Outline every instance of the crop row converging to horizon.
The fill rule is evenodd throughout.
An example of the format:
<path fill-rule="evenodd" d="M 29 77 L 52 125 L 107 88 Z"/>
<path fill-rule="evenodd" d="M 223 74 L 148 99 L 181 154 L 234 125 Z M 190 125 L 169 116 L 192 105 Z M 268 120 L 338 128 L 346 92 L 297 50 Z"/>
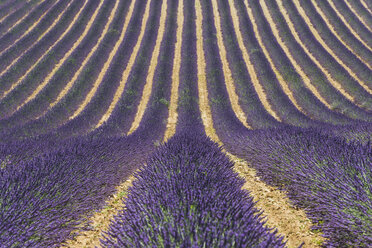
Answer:
<path fill-rule="evenodd" d="M 1 0 L 0 5 L 0 247 L 361 247 L 368 248 L 372 245 L 372 2 L 368 0 L 31 0 Z"/>

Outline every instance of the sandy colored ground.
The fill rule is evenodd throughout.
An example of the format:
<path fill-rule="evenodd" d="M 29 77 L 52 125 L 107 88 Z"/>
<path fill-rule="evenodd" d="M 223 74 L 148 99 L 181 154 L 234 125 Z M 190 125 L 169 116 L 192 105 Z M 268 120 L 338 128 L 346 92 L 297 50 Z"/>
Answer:
<path fill-rule="evenodd" d="M 36 25 L 38 25 L 43 18 L 49 11 L 51 9 L 56 5 L 56 3 L 48 9 L 45 13 L 41 15 L 39 19 L 32 25 L 17 39 L 8 47 L 1 52 L 0 55 L 0 56 L 4 53 L 11 47 L 24 37 L 34 29 Z M 62 15 L 67 9 L 71 4 L 71 1 L 66 7 L 57 17 L 48 29 L 41 35 L 37 41 L 39 41 L 41 37 L 53 27 L 54 27 L 61 17 Z"/>
<path fill-rule="evenodd" d="M 56 42 L 35 62 L 33 66 L 31 66 L 27 72 L 15 83 L 14 83 L 10 89 L 5 92 L 4 92 L 2 96 L 0 96 L 0 99 L 5 97 L 10 92 L 20 84 L 24 78 L 26 78 L 29 73 L 37 66 L 39 62 L 43 60 L 47 54 L 51 51 L 58 42 L 62 40 L 65 36 L 71 29 L 76 21 L 80 15 L 87 2 L 87 0 L 84 5 L 76 16 L 75 16 L 73 21 Z M 11 68 L 10 67 L 13 63 L 5 69 L 0 75 L 1 76 L 7 71 Z M 93 17 L 90 21 L 93 23 L 94 18 Z M 60 65 L 58 66 L 57 64 L 58 69 L 60 67 Z M 49 76 L 48 74 L 47 78 Z"/>
<path fill-rule="evenodd" d="M 302 42 L 296 30 L 294 25 L 291 21 L 289 16 L 281 1 L 277 1 L 277 2 L 279 9 L 287 23 L 294 37 L 298 44 L 299 44 L 309 57 L 318 67 L 324 74 L 326 77 L 329 83 L 336 89 L 345 97 L 352 102 L 355 103 L 355 101 L 354 97 L 344 90 L 342 86 L 338 81 L 334 80 L 327 69 L 323 67 L 323 66 L 313 55 L 308 49 Z"/>
<path fill-rule="evenodd" d="M 253 27 L 254 33 L 259 44 L 264 54 L 272 69 L 276 76 L 276 77 L 282 88 L 284 93 L 288 96 L 291 101 L 296 108 L 305 115 L 307 115 L 300 105 L 298 103 L 293 94 L 289 88 L 287 83 L 281 75 L 271 58 L 269 53 L 266 48 L 263 42 L 253 15 L 252 11 L 248 6 L 247 0 L 245 0 L 245 6 Z M 230 4 L 233 15 L 237 16 L 237 11 L 233 3 L 231 1 Z M 235 29 L 235 30 L 239 30 L 239 25 L 237 22 Z M 236 32 L 240 34 L 237 36 L 241 36 L 240 31 Z"/>
<path fill-rule="evenodd" d="M 372 15 L 372 10 L 370 9 L 369 8 L 367 4 L 366 5 L 365 0 L 360 0 L 361 3 L 368 12 Z"/>
<path fill-rule="evenodd" d="M 285 193 L 273 187 L 269 186 L 260 180 L 256 175 L 256 171 L 252 168 L 251 168 L 247 162 L 235 156 L 228 154 L 231 159 L 235 162 L 235 170 L 246 182 L 242 188 L 248 190 L 256 202 L 256 207 L 264 211 L 264 214 L 267 218 L 267 226 L 277 228 L 279 233 L 285 236 L 285 239 L 288 240 L 287 247 L 298 247 L 303 242 L 305 243 L 303 247 L 306 248 L 311 248 L 320 247 L 320 246 L 324 240 L 319 232 L 315 233 L 310 229 L 312 225 L 310 220 L 307 218 L 304 210 L 293 207 Z"/>
<path fill-rule="evenodd" d="M 364 16 L 359 15 L 357 11 L 352 4 L 350 4 L 349 0 L 345 0 L 344 2 L 357 18 L 364 26 L 367 29 L 371 32 L 372 32 L 372 27 L 366 23 L 366 22 L 363 17 Z M 354 0 L 350 0 L 352 1 Z"/>
<path fill-rule="evenodd" d="M 10 27 L 9 28 L 7 31 L 7 32 L 11 32 L 12 30 L 13 29 L 26 18 L 31 14 L 33 10 L 34 10 L 46 0 L 41 0 L 43 1 L 40 1 L 30 10 L 22 17 Z"/>
<path fill-rule="evenodd" d="M 150 98 L 153 85 L 155 71 L 158 63 L 160 51 L 161 42 L 163 41 L 164 35 L 165 25 L 167 14 L 167 1 L 163 1 L 162 4 L 160 20 L 158 32 L 156 41 L 154 49 L 152 55 L 146 80 L 146 83 L 143 90 L 141 99 L 138 107 L 137 112 L 128 134 L 130 134 L 136 130 L 139 126 L 146 109 L 148 102 Z"/>
<path fill-rule="evenodd" d="M 315 234 L 310 231 L 311 224 L 309 219 L 307 219 L 303 211 L 297 210 L 291 206 L 284 193 L 274 188 L 268 186 L 255 177 L 255 171 L 251 168 L 242 160 L 237 158 L 226 152 L 232 158 L 236 165 L 235 169 L 246 181 L 243 188 L 249 190 L 254 198 L 259 201 L 258 207 L 264 211 L 267 221 L 268 226 L 278 228 L 279 233 L 285 236 L 288 240 L 288 244 L 291 248 L 304 242 L 306 243 L 305 247 L 318 247 L 322 240 L 319 234 Z M 200 1 L 196 0 L 196 17 L 197 39 L 198 68 L 199 102 L 203 122 L 207 135 L 213 139 L 217 143 L 222 144 L 217 135 L 213 127 L 213 123 L 208 99 L 205 70 L 206 66 L 205 62 L 202 35 L 202 15 Z"/>
<path fill-rule="evenodd" d="M 73 45 L 71 48 L 65 55 L 58 63 L 54 69 L 49 73 L 42 83 L 41 82 L 38 86 L 30 96 L 21 104 L 17 107 L 17 111 L 19 109 L 30 101 L 34 99 L 44 88 L 61 67 L 64 63 L 75 50 L 81 43 L 88 33 L 91 27 L 96 16 L 97 15 L 92 15 L 95 17 L 90 20 L 83 33 L 79 38 Z M 102 40 L 108 29 L 111 23 L 118 5 L 118 3 L 117 2 L 111 13 L 102 34 L 99 38 L 98 42 L 97 43 L 90 52 L 84 61 L 80 68 L 80 70 L 81 70 L 83 66 L 87 63 L 87 61 L 93 54 Z M 50 109 L 53 105 L 56 101 L 49 106 Z M 95 14 L 97 13 L 99 12 L 95 12 Z M 97 10 L 99 10 L 98 7 Z"/>
<path fill-rule="evenodd" d="M 332 110 L 332 106 L 329 104 L 312 84 L 310 79 L 298 64 L 292 55 L 290 51 L 285 43 L 280 36 L 274 20 L 272 18 L 265 2 L 263 1 L 260 3 L 265 17 L 268 22 L 273 33 L 276 39 L 283 50 L 287 56 L 290 60 L 296 71 L 301 77 L 305 85 L 317 98 L 320 101 L 328 108 Z M 245 3 L 248 9 L 249 14 L 250 13 L 252 12 L 246 0 L 245 1 Z"/>
<path fill-rule="evenodd" d="M 122 95 L 131 70 L 134 64 L 136 58 L 139 51 L 140 46 L 145 33 L 146 25 L 148 21 L 149 16 L 150 4 L 151 1 L 148 1 L 146 6 L 145 13 L 142 20 L 141 27 L 140 35 L 139 36 L 136 44 L 134 48 L 133 49 L 131 56 L 125 69 L 122 75 L 122 78 L 119 86 L 115 93 L 114 97 L 108 109 L 99 122 L 96 126 L 96 128 L 97 128 L 103 124 L 110 116 L 115 107 L 119 100 Z M 97 88 L 95 88 L 90 92 L 89 93 L 88 98 L 85 100 L 90 101 L 89 96 L 90 98 L 94 95 Z M 106 72 L 106 68 L 105 67 L 102 71 L 102 72 Z M 101 79 L 100 77 L 101 82 L 103 78 L 103 74 Z M 114 55 L 117 52 L 115 51 L 116 52 L 112 54 Z"/>
<path fill-rule="evenodd" d="M 123 203 L 123 199 L 127 197 L 128 193 L 128 189 L 132 184 L 134 177 L 132 176 L 119 186 L 117 188 L 117 193 L 108 199 L 103 210 L 94 214 L 90 219 L 92 222 L 91 226 L 91 230 L 82 232 L 73 240 L 68 240 L 63 247 L 80 248 L 100 247 L 100 239 L 103 239 L 103 232 L 107 231 L 109 230 L 109 226 L 114 217 L 119 211 L 125 207 Z"/>
<path fill-rule="evenodd" d="M 312 3 L 317 12 L 321 17 L 327 26 L 328 28 L 340 41 L 346 47 L 365 64 L 368 68 L 372 70 L 372 66 L 370 65 L 369 65 L 368 61 L 366 61 L 356 53 L 355 52 L 352 47 L 345 43 L 338 33 L 336 31 L 333 26 L 329 21 L 327 17 L 320 7 L 319 7 L 315 1 L 312 1 Z"/>
<path fill-rule="evenodd" d="M 49 109 L 50 109 L 56 105 L 69 91 L 75 83 L 79 76 L 90 59 L 96 51 L 100 45 L 103 39 L 108 31 L 109 27 L 110 26 L 112 22 L 114 17 L 114 13 L 116 13 L 118 4 L 118 2 L 117 2 L 109 17 L 108 21 L 105 26 L 103 31 L 96 44 L 91 50 L 87 56 L 82 63 L 79 69 L 75 73 L 73 77 L 59 94 L 57 98 L 54 102 L 50 104 Z"/>
<path fill-rule="evenodd" d="M 7 70 L 8 72 L 9 68 L 13 66 L 22 56 L 22 55 L 26 53 L 39 41 L 57 24 L 62 17 L 62 16 L 67 10 L 71 4 L 73 2 L 70 2 L 66 7 L 57 17 L 49 27 L 42 33 L 34 44 L 14 60 L 13 60 L 11 64 L 6 67 L 0 75 L 3 75 Z M 13 43 L 12 46 L 16 44 L 19 40 L 25 36 L 26 35 L 23 35 Z M 0 56 L 8 50 L 11 46 L 9 47 L 0 53 Z M 36 22 L 39 23 L 41 18 Z"/>
<path fill-rule="evenodd" d="M 246 128 L 251 128 L 247 123 L 247 116 L 241 108 L 239 104 L 239 98 L 237 94 L 235 89 L 234 82 L 227 58 L 227 54 L 225 46 L 223 40 L 222 30 L 219 12 L 218 11 L 218 5 L 216 0 L 212 0 L 212 4 L 213 10 L 214 21 L 217 33 L 217 41 L 219 50 L 219 54 L 221 59 L 224 78 L 229 97 L 233 110 L 240 121 Z M 257 81 L 258 84 L 256 89 L 263 99 L 265 108 L 268 107 L 269 113 L 273 115 L 277 119 L 279 119 L 275 112 L 273 111 L 271 107 L 267 101 L 267 97 L 262 88 Z M 245 60 L 246 64 L 248 68 L 253 65 L 251 65 L 249 60 Z M 257 75 L 256 75 L 253 67 L 252 69 L 254 74 L 253 78 L 257 79 Z"/>
<path fill-rule="evenodd" d="M 365 90 L 371 94 L 372 94 L 372 90 L 368 88 L 368 87 L 365 82 L 361 79 L 345 64 L 344 63 L 333 51 L 324 41 L 317 30 L 312 24 L 305 11 L 300 4 L 298 0 L 293 0 L 293 2 L 297 9 L 309 28 L 316 39 L 329 54 L 347 71 L 352 78 L 362 86 Z M 347 46 L 346 46 L 350 52 L 351 52 L 358 57 L 357 55 L 353 53 L 351 49 Z M 336 36 L 339 40 L 340 40 L 340 38 Z"/>
<path fill-rule="evenodd" d="M 333 1 L 328 1 L 330 5 L 337 15 L 342 21 L 352 34 L 363 44 L 366 48 L 372 52 L 372 48 L 367 44 L 365 42 L 354 29 L 350 26 L 348 21 L 340 12 L 334 4 Z M 313 1 L 315 0 L 311 0 Z"/>
<path fill-rule="evenodd" d="M 183 0 L 179 0 L 178 10 L 177 15 L 177 32 L 176 30 L 177 35 L 175 47 L 175 51 L 173 67 L 172 76 L 172 81 L 171 96 L 169 108 L 169 113 L 166 130 L 163 141 L 165 142 L 171 137 L 175 134 L 178 116 L 177 109 L 178 104 L 179 86 L 180 81 L 179 76 L 180 78 L 181 56 L 182 41 L 183 25 L 184 21 L 183 6 Z"/>

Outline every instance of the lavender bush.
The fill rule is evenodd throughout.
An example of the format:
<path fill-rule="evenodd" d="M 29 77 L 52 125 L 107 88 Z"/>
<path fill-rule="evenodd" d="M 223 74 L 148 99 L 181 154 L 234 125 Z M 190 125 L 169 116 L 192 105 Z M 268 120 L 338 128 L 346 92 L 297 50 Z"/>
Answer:
<path fill-rule="evenodd" d="M 261 212 L 254 208 L 254 203 L 247 191 L 240 190 L 245 181 L 241 179 L 232 171 L 233 163 L 220 151 L 222 150 L 205 135 L 190 131 L 175 136 L 153 154 L 147 165 L 136 174 L 137 179 L 130 189 L 128 198 L 125 202 L 126 208 L 117 215 L 105 239 L 101 243 L 106 247 L 284 247 L 283 238 L 278 236 L 271 230 L 263 226 Z"/>
<path fill-rule="evenodd" d="M 235 139 L 235 143 L 231 143 L 226 147 L 235 154 L 245 158 L 250 164 L 256 168 L 260 177 L 269 184 L 277 186 L 287 191 L 289 197 L 295 205 L 305 209 L 309 218 L 315 223 L 314 229 L 321 229 L 327 239 L 324 247 L 370 247 L 372 240 L 372 152 L 369 142 L 364 145 L 357 142 L 348 142 L 343 138 L 331 136 L 331 131 L 327 135 L 316 130 L 293 128 L 288 127 L 281 129 L 252 131 L 245 138 Z M 337 132 L 336 128 L 333 132 Z"/>

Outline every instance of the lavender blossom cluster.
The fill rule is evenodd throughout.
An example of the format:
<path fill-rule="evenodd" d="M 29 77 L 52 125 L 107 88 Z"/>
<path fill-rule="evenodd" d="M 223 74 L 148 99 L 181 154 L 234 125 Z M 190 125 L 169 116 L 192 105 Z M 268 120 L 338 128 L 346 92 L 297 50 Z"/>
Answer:
<path fill-rule="evenodd" d="M 62 141 L 55 141 L 44 138 L 40 141 L 36 140 L 20 141 L 0 145 L 0 247 L 57 247 L 67 239 L 73 238 L 77 229 L 83 229 L 89 225 L 87 221 L 93 212 L 100 209 L 109 195 L 113 194 L 116 186 L 136 169 L 137 164 L 144 162 L 149 150 L 146 145 L 139 142 L 136 137 L 110 138 L 81 137 Z"/>
<path fill-rule="evenodd" d="M 149 160 L 147 165 L 136 174 L 136 178 L 125 202 L 126 207 L 115 217 L 115 221 L 111 223 L 110 229 L 102 243 L 103 247 L 284 247 L 283 237 L 278 236 L 275 231 L 263 226 L 265 222 L 261 216 L 261 212 L 254 207 L 254 202 L 247 191 L 241 189 L 244 182 L 232 169 L 233 163 L 221 152 L 221 148 L 204 135 L 188 131 L 175 136 L 157 150 Z"/>
<path fill-rule="evenodd" d="M 246 137 L 235 140 L 234 144 L 230 142 L 228 150 L 244 158 L 258 170 L 258 174 L 263 180 L 272 185 L 278 186 L 287 191 L 289 197 L 295 205 L 305 209 L 309 218 L 316 224 L 313 229 L 321 229 L 326 240 L 325 247 L 371 247 L 372 241 L 372 150 L 370 142 L 362 143 L 343 138 L 345 130 L 341 128 L 341 133 L 338 137 L 333 134 L 337 132 L 337 128 L 331 132 L 324 131 L 320 132 L 316 129 L 303 129 L 291 127 L 287 127 L 273 131 L 261 130 L 250 132 Z M 355 130 L 367 131 L 369 129 L 365 128 Z"/>

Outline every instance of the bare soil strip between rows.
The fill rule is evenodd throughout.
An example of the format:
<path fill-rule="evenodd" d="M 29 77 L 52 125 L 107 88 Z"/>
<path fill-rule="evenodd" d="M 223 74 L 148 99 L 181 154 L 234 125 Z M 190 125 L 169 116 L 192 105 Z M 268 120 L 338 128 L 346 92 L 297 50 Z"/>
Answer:
<path fill-rule="evenodd" d="M 372 52 L 372 48 L 367 44 L 365 42 L 355 30 L 353 29 L 345 18 L 339 11 L 333 2 L 334 1 L 328 1 L 330 5 L 335 12 L 336 14 L 342 21 L 352 34 L 368 49 Z"/>
<path fill-rule="evenodd" d="M 103 237 L 103 232 L 108 231 L 111 221 L 115 218 L 113 218 L 119 211 L 125 207 L 123 201 L 127 195 L 128 189 L 131 185 L 135 177 L 132 176 L 123 183 L 117 187 L 116 193 L 107 201 L 103 210 L 96 213 L 90 219 L 92 222 L 92 230 L 82 232 L 76 239 L 68 241 L 67 244 L 68 247 L 91 247 L 100 245 L 100 241 Z M 178 44 L 176 44 L 176 47 L 179 46 L 179 52 L 178 59 L 180 68 L 180 62 L 181 60 L 180 55 L 182 40 L 178 38 L 182 37 L 183 21 L 183 0 L 181 0 L 178 7 L 177 28 L 177 34 L 180 35 L 177 39 Z M 160 19 L 160 26 L 158 35 L 157 39 L 157 43 L 161 41 L 163 36 L 165 24 L 167 6 L 167 2 L 165 0 L 162 5 L 162 13 Z M 172 77 L 177 77 L 178 79 L 179 70 L 175 69 Z M 158 53 L 155 48 L 152 56 L 158 58 Z M 166 133 L 170 133 L 169 128 L 168 127 Z M 157 66 L 152 64 L 150 67 L 155 67 Z M 176 95 L 176 102 L 178 98 Z M 160 50 L 160 44 L 158 49 Z M 176 60 L 176 54 L 174 60 Z"/>
<path fill-rule="evenodd" d="M 19 37 L 11 44 L 0 53 L 0 55 L 1 55 L 14 45 L 18 45 L 16 43 L 32 31 L 49 12 L 57 3 L 54 3 L 54 5 L 50 7 L 47 11 L 40 16 L 38 20 L 34 23 Z M 62 11 L 65 12 L 67 8 Z M 70 2 L 68 5 L 69 5 L 72 3 Z M 58 15 L 61 16 L 61 15 L 62 14 Z M 54 23 L 56 23 L 55 20 Z"/>
<path fill-rule="evenodd" d="M 17 111 L 18 110 L 26 104 L 35 98 L 44 88 L 50 81 L 64 63 L 75 50 L 81 43 L 88 33 L 95 19 L 96 18 L 100 8 L 103 3 L 103 1 L 102 1 L 96 10 L 85 29 L 83 33 L 61 60 L 58 63 L 53 69 L 47 76 L 42 83 L 41 82 L 38 86 L 30 96 L 21 104 L 17 107 Z M 109 21 L 112 21 L 114 10 L 113 8 Z M 117 5 L 115 5 L 116 9 Z M 46 52 L 44 55 L 47 54 Z M 108 25 L 107 28 L 108 30 Z"/>
<path fill-rule="evenodd" d="M 311 0 L 313 5 L 317 12 L 322 18 L 325 23 L 329 29 L 342 44 L 359 59 L 370 69 L 372 70 L 372 65 L 371 65 L 356 53 L 355 52 L 352 47 L 349 46 L 340 36 L 336 31 L 333 26 L 329 21 L 327 17 L 323 11 L 318 5 L 315 1 Z"/>
<path fill-rule="evenodd" d="M 118 88 L 116 91 L 112 101 L 108 109 L 101 119 L 95 127 L 96 128 L 100 127 L 110 116 L 115 107 L 123 93 L 125 86 L 129 76 L 131 70 L 133 66 L 138 53 L 140 48 L 141 43 L 143 39 L 148 21 L 150 8 L 150 0 L 148 0 L 146 7 L 144 16 L 142 20 L 141 27 L 140 35 L 139 36 L 136 44 L 133 50 L 129 60 L 125 69 L 122 75 L 122 79 L 121 80 Z M 87 105 L 88 101 L 92 98 L 96 91 L 98 87 L 97 85 L 97 88 L 93 88 L 91 92 L 90 91 L 88 97 L 91 97 L 83 104 Z M 100 80 L 101 81 L 102 81 L 104 76 L 103 74 Z M 103 69 L 102 72 L 105 73 L 106 69 Z M 81 109 L 80 113 L 83 110 Z M 116 52 L 112 54 L 114 55 Z M 107 67 L 108 69 L 108 64 Z"/>
<path fill-rule="evenodd" d="M 11 11 L 13 12 L 9 12 L 0 19 L 0 24 L 9 16 L 15 12 L 16 10 Z"/>
<path fill-rule="evenodd" d="M 366 10 L 372 15 L 372 11 L 365 2 L 365 0 L 360 0 L 361 3 Z"/>
<path fill-rule="evenodd" d="M 3 71 L 0 75 L 0 76 L 4 74 L 6 72 L 25 54 L 29 51 L 53 28 L 59 21 L 62 17 L 63 15 L 68 9 L 72 2 L 70 2 L 66 8 L 61 12 L 50 26 L 44 33 L 40 35 L 38 39 L 34 44 L 21 54 L 8 65 Z M 0 53 L 0 56 L 4 53 L 9 49 L 12 47 L 8 47 L 7 49 Z M 18 42 L 19 39 L 13 44 L 17 45 L 15 43 Z"/>
<path fill-rule="evenodd" d="M 112 22 L 117 11 L 118 4 L 118 0 L 115 4 L 115 5 L 111 11 L 110 15 L 100 36 L 96 43 L 85 58 L 80 67 L 69 82 L 67 84 L 61 91 L 58 95 L 56 99 L 49 106 L 47 111 L 53 108 L 69 91 L 72 87 L 76 81 L 78 77 L 83 70 L 85 66 L 98 48 L 102 42 L 109 29 L 110 25 Z M 37 94 L 41 91 L 52 78 L 55 74 L 48 76 L 48 78 L 44 80 L 43 85 L 40 85 L 38 89 L 34 92 L 33 97 L 34 98 L 35 98 Z M 90 31 L 86 29 L 87 33 L 84 33 L 84 36 Z M 62 66 L 62 63 L 59 65 Z M 37 117 L 40 118 L 41 116 Z"/>
<path fill-rule="evenodd" d="M 11 86 L 11 88 L 4 92 L 0 97 L 0 99 L 4 98 L 5 97 L 22 82 L 22 80 L 28 76 L 28 75 L 45 57 L 67 34 L 72 28 L 80 16 L 88 1 L 86 0 L 83 7 L 82 7 L 78 13 L 74 18 L 74 19 L 70 24 L 69 26 L 54 44 L 51 46 L 49 48 L 34 64 L 34 65 L 30 67 L 24 75 L 15 83 Z M 89 26 L 90 27 L 93 22 L 96 15 L 93 15 L 91 19 L 90 18 L 90 23 L 86 26 L 88 27 Z M 7 71 L 3 71 L 0 75 L 1 76 Z M 97 9 L 95 14 L 98 13 L 98 9 Z M 60 68 L 59 67 L 58 64 L 56 67 Z"/>
<path fill-rule="evenodd" d="M 173 65 L 172 76 L 171 96 L 169 108 L 169 114 L 165 133 L 163 142 L 165 142 L 175 134 L 178 116 L 177 108 L 178 104 L 179 91 L 180 77 L 181 59 L 182 38 L 184 18 L 183 9 L 184 8 L 183 1 L 185 0 L 179 0 L 178 10 L 177 17 L 177 26 L 176 37 L 175 52 Z"/>
<path fill-rule="evenodd" d="M 344 63 L 333 51 L 325 42 L 318 32 L 311 23 L 311 22 L 305 11 L 297 0 L 293 0 L 293 2 L 303 19 L 306 23 L 309 28 L 316 39 L 331 56 L 346 70 L 353 79 L 357 82 L 370 94 L 372 94 L 372 90 L 367 86 L 365 82 L 361 79 L 345 64 Z M 349 47 L 345 46 L 351 51 L 352 52 L 349 48 Z M 353 53 L 353 54 L 357 56 L 357 55 Z"/>
<path fill-rule="evenodd" d="M 218 6 L 216 0 L 212 0 L 213 11 L 214 21 L 216 27 L 217 35 L 217 41 L 219 50 L 219 54 L 222 62 L 222 66 L 224 78 L 229 97 L 233 110 L 240 121 L 245 127 L 251 129 L 251 127 L 247 123 L 247 117 L 241 108 L 239 104 L 239 98 L 236 92 L 232 75 L 232 73 L 227 60 L 227 52 L 223 40 L 221 26 L 221 22 L 218 10 Z M 270 105 L 267 100 L 267 97 L 261 86 L 258 81 L 257 75 L 248 57 L 244 57 L 245 63 L 247 66 L 253 80 L 257 85 L 255 85 L 256 90 L 264 102 L 263 103 L 268 112 L 273 115 L 273 117 L 280 121 L 279 117 L 276 114 L 272 109 Z M 244 46 L 242 47 L 240 42 L 239 45 L 241 50 Z M 247 53 L 244 54 L 247 55 Z"/>
<path fill-rule="evenodd" d="M 68 58 L 80 44 L 85 37 L 88 33 L 91 26 L 89 22 L 84 32 L 74 44 L 72 48 L 57 65 L 53 70 L 44 80 L 37 88 L 27 99 L 25 102 L 18 106 L 17 110 L 21 108 L 24 105 L 36 97 L 49 82 L 58 70 Z M 119 1 L 116 1 L 114 8 L 112 9 L 109 17 L 101 34 L 101 35 L 98 40 L 94 47 L 92 48 L 80 67 L 78 71 L 79 72 L 81 72 L 83 68 L 97 49 L 100 44 L 102 41 L 108 30 L 110 25 L 112 22 L 118 7 Z M 69 81 L 75 82 L 77 77 L 77 73 L 76 72 L 73 78 L 73 79 Z M 52 103 L 55 105 L 56 101 Z M 50 104 L 49 108 L 52 107 Z"/>
<path fill-rule="evenodd" d="M 324 74 L 331 85 L 336 89 L 346 98 L 358 106 L 358 105 L 355 101 L 354 97 L 344 90 L 342 86 L 338 81 L 334 80 L 330 74 L 327 69 L 324 68 L 322 64 L 318 61 L 305 45 L 304 45 L 299 36 L 295 28 L 288 15 L 287 11 L 280 0 L 278 1 L 279 0 L 275 1 L 277 2 L 279 9 L 292 33 L 294 37 L 297 42 L 306 53 L 309 57 L 318 67 Z M 359 107 L 363 109 L 363 108 L 364 107 L 360 106 Z"/>
<path fill-rule="evenodd" d="M 226 152 L 235 163 L 235 169 L 242 177 L 247 180 L 243 188 L 249 190 L 255 201 L 259 200 L 257 207 L 263 210 L 266 217 L 268 226 L 278 228 L 279 233 L 285 235 L 289 246 L 299 245 L 303 241 L 307 242 L 305 247 L 317 247 L 322 240 L 319 234 L 313 234 L 310 230 L 311 222 L 306 216 L 304 210 L 297 210 L 290 205 L 284 193 L 274 188 L 268 186 L 258 179 L 253 180 L 255 176 L 255 171 L 246 164 L 234 156 Z M 223 144 L 218 137 L 214 128 L 210 107 L 208 101 L 208 97 L 206 77 L 206 64 L 204 54 L 202 35 L 202 15 L 200 1 L 196 0 L 196 19 L 197 41 L 197 56 L 199 104 L 202 119 L 207 135 L 213 140 L 221 145 Z"/>
<path fill-rule="evenodd" d="M 132 182 L 135 180 L 134 176 L 130 176 L 127 180 L 116 188 L 116 193 L 106 201 L 105 206 L 101 211 L 95 213 L 89 220 L 91 221 L 90 230 L 82 232 L 72 240 L 68 240 L 63 246 L 72 248 L 91 247 L 100 247 L 100 241 L 103 237 L 103 233 L 109 230 L 109 226 L 114 217 L 119 211 L 125 207 L 123 201 L 128 195 L 128 189 L 132 186 Z"/>
<path fill-rule="evenodd" d="M 366 23 L 364 19 L 359 15 L 357 11 L 352 4 L 349 3 L 349 0 L 344 0 L 345 3 L 357 19 L 363 24 L 363 26 L 371 32 L 372 32 L 372 27 Z M 356 0 L 351 0 L 354 1 Z"/>
<path fill-rule="evenodd" d="M 28 10 L 28 13 L 21 17 L 23 18 L 20 19 L 16 22 L 10 27 L 8 29 L 6 32 L 12 32 L 13 29 L 20 23 L 30 15 L 33 11 L 34 10 L 40 5 L 47 0 L 42 0 L 44 1 L 39 1 L 39 3 L 33 7 L 29 12 Z"/>
<path fill-rule="evenodd" d="M 296 61 L 292 55 L 287 45 L 282 39 L 279 34 L 275 21 L 272 18 L 265 2 L 263 0 L 261 3 L 262 10 L 265 17 L 268 22 L 273 33 L 278 43 L 285 53 L 294 67 L 296 71 L 301 77 L 305 85 L 314 95 L 317 99 L 325 105 L 328 109 L 333 110 L 332 107 L 326 100 L 318 91 L 312 84 L 310 79 L 302 69 L 301 67 Z M 252 13 L 252 11 L 249 6 L 247 0 L 245 0 L 245 3 L 247 7 L 248 13 Z"/>
<path fill-rule="evenodd" d="M 307 115 L 300 105 L 298 103 L 288 85 L 277 69 L 274 63 L 271 58 L 269 53 L 266 48 L 263 42 L 253 15 L 252 11 L 249 7 L 247 1 L 248 0 L 244 0 L 245 5 L 246 9 L 247 12 L 252 24 L 255 36 L 265 56 L 276 76 L 284 92 L 289 98 L 295 107 L 301 112 L 305 115 L 307 116 Z M 232 0 L 229 0 L 232 11 L 232 15 L 238 16 L 237 15 L 237 11 L 235 6 L 232 2 Z M 238 30 L 237 26 L 234 30 Z M 241 25 L 237 24 L 239 28 L 239 26 Z"/>
<path fill-rule="evenodd" d="M 154 77 L 159 58 L 161 44 L 163 40 L 164 36 L 165 26 L 167 14 L 167 10 L 168 8 L 166 0 L 164 0 L 162 3 L 160 20 L 158 32 L 154 49 L 152 55 L 147 75 L 146 79 L 146 83 L 143 90 L 142 95 L 140 102 L 138 106 L 136 115 L 129 131 L 128 130 L 128 135 L 134 132 L 139 126 L 146 109 L 148 102 L 150 98 L 153 85 Z"/>

